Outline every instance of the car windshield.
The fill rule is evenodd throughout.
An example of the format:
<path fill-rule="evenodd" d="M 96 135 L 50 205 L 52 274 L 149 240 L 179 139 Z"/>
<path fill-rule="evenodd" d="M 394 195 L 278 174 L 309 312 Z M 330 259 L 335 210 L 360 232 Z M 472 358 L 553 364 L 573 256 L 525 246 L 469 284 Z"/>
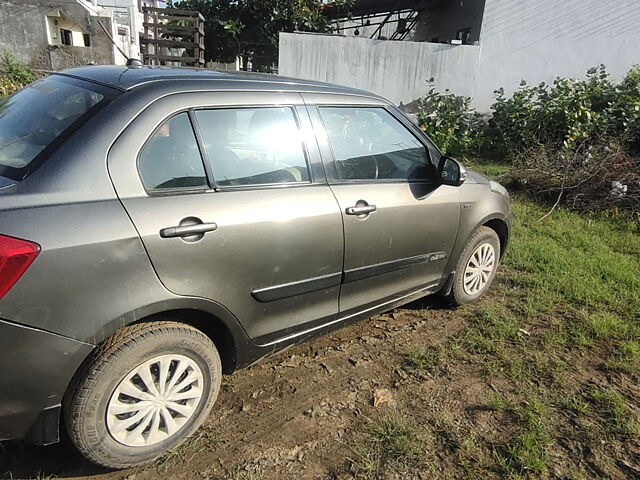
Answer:
<path fill-rule="evenodd" d="M 110 96 L 106 89 L 92 83 L 60 76 L 54 75 L 34 83 L 11 96 L 0 100 L 0 175 L 15 180 L 21 180 L 38 166 L 42 157 L 47 155 L 55 145 L 57 139 L 63 139 L 69 135 Z"/>

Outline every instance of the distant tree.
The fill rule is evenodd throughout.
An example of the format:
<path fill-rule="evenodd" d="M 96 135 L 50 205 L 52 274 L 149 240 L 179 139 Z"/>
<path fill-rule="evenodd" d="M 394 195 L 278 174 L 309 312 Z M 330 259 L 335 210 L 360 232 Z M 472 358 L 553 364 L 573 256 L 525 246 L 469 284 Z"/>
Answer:
<path fill-rule="evenodd" d="M 242 57 L 244 66 L 250 59 L 254 71 L 265 70 L 276 56 L 279 32 L 307 31 L 312 32 L 329 32 L 331 27 L 330 20 L 320 12 L 323 2 L 319 0 L 182 0 L 173 2 L 172 7 L 199 11 L 205 18 L 205 60 L 232 62 L 238 55 Z M 346 10 L 353 0 L 336 0 L 336 4 L 343 6 Z"/>

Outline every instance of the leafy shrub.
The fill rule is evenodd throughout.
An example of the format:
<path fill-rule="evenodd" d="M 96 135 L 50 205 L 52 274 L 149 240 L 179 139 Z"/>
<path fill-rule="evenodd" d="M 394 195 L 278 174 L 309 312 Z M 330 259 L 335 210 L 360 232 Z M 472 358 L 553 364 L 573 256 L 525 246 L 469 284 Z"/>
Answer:
<path fill-rule="evenodd" d="M 11 94 L 16 91 L 23 87 L 23 86 L 0 73 L 0 97 L 6 96 Z"/>
<path fill-rule="evenodd" d="M 513 164 L 512 176 L 520 187 L 537 197 L 560 202 L 575 210 L 583 211 L 615 208 L 632 214 L 640 220 L 640 67 L 635 67 L 619 82 L 612 81 L 604 65 L 589 70 L 582 80 L 558 78 L 550 85 L 543 83 L 531 87 L 523 80 L 519 88 L 509 97 L 502 88 L 495 91 L 496 99 L 491 108 L 492 116 L 486 121 L 470 107 L 471 99 L 450 92 L 438 93 L 433 87 L 419 103 L 418 121 L 421 127 L 447 153 L 506 159 Z"/>
<path fill-rule="evenodd" d="M 421 129 L 427 133 L 441 150 L 452 155 L 459 155 L 476 152 L 480 147 L 480 143 L 483 138 L 480 134 L 484 125 L 483 118 L 470 107 L 471 98 L 454 94 L 448 88 L 441 94 L 433 86 L 424 97 L 418 101 L 418 123 Z"/>
<path fill-rule="evenodd" d="M 571 151 L 584 148 L 584 144 L 597 144 L 605 137 L 613 138 L 629 152 L 640 153 L 640 69 L 636 67 L 629 72 L 622 82 L 617 84 L 611 81 L 605 67 L 601 65 L 588 71 L 585 80 L 557 78 L 552 85 L 541 83 L 536 86 L 529 86 L 524 80 L 519 88 L 511 97 L 507 97 L 503 88 L 496 90 L 496 101 L 492 106 L 491 131 L 494 137 L 493 141 L 507 156 L 514 157 L 526 149 L 543 146 L 547 149 Z"/>
<path fill-rule="evenodd" d="M 557 78 L 552 85 L 540 84 L 531 88 L 523 81 L 520 88 L 510 97 L 506 97 L 503 89 L 497 90 L 489 131 L 493 134 L 493 144 L 514 163 L 512 175 L 521 187 L 538 197 L 549 197 L 579 211 L 609 209 L 613 208 L 628 212 L 640 219 L 640 67 L 632 68 L 621 82 L 613 82 L 603 65 L 588 71 L 585 80 Z"/>
<path fill-rule="evenodd" d="M 21 63 L 8 51 L 5 50 L 0 53 L 0 96 L 8 95 L 32 82 L 36 80 L 36 75 Z"/>

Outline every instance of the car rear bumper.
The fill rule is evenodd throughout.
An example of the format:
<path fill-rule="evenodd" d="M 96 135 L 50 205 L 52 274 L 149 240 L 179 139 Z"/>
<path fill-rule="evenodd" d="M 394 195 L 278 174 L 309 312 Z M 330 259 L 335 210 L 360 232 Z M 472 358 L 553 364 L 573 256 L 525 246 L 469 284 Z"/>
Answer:
<path fill-rule="evenodd" d="M 93 349 L 92 345 L 48 332 L 5 321 L 0 319 L 0 440 L 17 439 L 25 439 L 33 443 L 44 445 L 57 442 L 59 438 L 59 417 L 62 398 L 71 378 L 81 363 Z"/>

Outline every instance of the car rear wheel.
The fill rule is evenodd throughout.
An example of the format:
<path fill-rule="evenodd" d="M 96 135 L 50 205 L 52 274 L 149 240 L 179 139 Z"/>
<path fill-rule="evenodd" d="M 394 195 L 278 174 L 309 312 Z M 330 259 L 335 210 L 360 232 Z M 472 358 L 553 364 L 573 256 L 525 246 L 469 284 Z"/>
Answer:
<path fill-rule="evenodd" d="M 222 373 L 220 357 L 214 345 L 208 337 L 193 327 L 170 321 L 160 321 L 133 325 L 119 330 L 99 346 L 76 375 L 66 395 L 64 405 L 65 423 L 72 442 L 85 457 L 97 464 L 111 468 L 125 468 L 153 460 L 167 450 L 176 447 L 197 429 L 205 419 L 218 395 Z"/>
<path fill-rule="evenodd" d="M 451 292 L 448 297 L 451 303 L 457 306 L 474 302 L 483 296 L 490 286 L 495 276 L 500 257 L 500 241 L 495 231 L 487 227 L 480 227 L 469 240 L 458 261 L 453 281 Z"/>

